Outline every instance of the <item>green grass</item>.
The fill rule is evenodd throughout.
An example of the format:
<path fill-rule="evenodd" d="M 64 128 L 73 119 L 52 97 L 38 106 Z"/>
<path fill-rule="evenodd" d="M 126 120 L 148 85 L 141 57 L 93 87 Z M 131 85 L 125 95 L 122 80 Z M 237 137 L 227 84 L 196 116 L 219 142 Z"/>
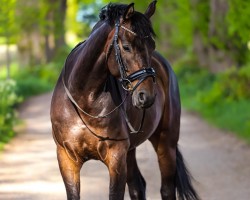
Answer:
<path fill-rule="evenodd" d="M 246 85 L 250 82 L 249 78 L 244 77 L 249 77 L 249 70 L 243 69 L 238 72 L 225 72 L 221 74 L 214 75 L 205 70 L 200 69 L 192 66 L 179 66 L 175 69 L 179 82 L 181 97 L 183 107 L 190 111 L 193 111 L 199 114 L 210 123 L 222 129 L 232 132 L 240 138 L 245 139 L 250 145 L 250 100 L 248 97 L 250 91 L 245 90 Z M 246 73 L 242 75 L 242 71 L 248 71 L 246 75 Z M 244 89 L 244 93 L 238 92 Z M 238 77 L 237 73 L 240 74 Z"/>
<path fill-rule="evenodd" d="M 10 77 L 15 80 L 17 84 L 16 89 L 17 94 L 25 99 L 28 97 L 36 95 L 47 92 L 52 90 L 58 77 L 59 73 L 58 67 L 54 66 L 57 64 L 49 64 L 45 66 L 39 66 L 35 68 L 20 68 L 17 63 L 12 63 L 10 69 L 11 67 L 10 73 Z M 2 66 L 1 68 L 0 66 L 0 79 L 2 80 L 6 79 L 7 73 L 7 72 L 6 68 Z"/>
<path fill-rule="evenodd" d="M 40 80 L 35 77 L 29 77 L 25 80 L 17 79 L 17 94 L 21 96 L 25 99 L 28 97 L 36 95 L 50 91 L 53 89 L 53 85 L 44 80 Z"/>
<path fill-rule="evenodd" d="M 235 133 L 239 137 L 245 140 L 250 144 L 250 100 L 244 100 L 232 102 L 221 102 L 216 105 L 212 106 L 208 106 L 196 101 L 192 97 L 183 95 L 181 92 L 182 104 L 187 110 L 196 112 L 198 113 L 211 124 L 216 126 L 224 130 L 229 131 Z M 180 85 L 181 88 L 185 86 Z"/>

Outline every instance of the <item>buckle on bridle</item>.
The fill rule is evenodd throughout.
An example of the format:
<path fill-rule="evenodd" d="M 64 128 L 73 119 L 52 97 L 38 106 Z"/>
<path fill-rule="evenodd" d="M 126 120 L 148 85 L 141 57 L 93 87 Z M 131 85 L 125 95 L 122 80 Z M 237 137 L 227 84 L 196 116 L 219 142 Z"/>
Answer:
<path fill-rule="evenodd" d="M 130 92 L 133 91 L 133 87 L 132 82 L 128 79 L 123 79 L 125 78 L 121 79 L 121 84 L 123 89 Z"/>

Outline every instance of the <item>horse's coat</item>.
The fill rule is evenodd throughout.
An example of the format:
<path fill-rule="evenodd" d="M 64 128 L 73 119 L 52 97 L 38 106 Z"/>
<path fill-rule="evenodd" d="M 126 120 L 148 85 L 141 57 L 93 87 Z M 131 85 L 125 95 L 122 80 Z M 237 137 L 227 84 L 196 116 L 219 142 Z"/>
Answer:
<path fill-rule="evenodd" d="M 145 14 L 134 11 L 134 5 L 110 4 L 103 9 L 100 14 L 100 20 L 93 29 L 88 39 L 75 47 L 69 55 L 55 88 L 51 104 L 51 119 L 54 139 L 57 145 L 57 153 L 60 170 L 66 187 L 68 199 L 80 199 L 80 170 L 85 161 L 96 159 L 102 161 L 108 168 L 110 175 L 110 199 L 117 200 L 124 198 L 125 183 L 128 184 L 131 199 L 145 199 L 146 182 L 140 172 L 135 159 L 136 147 L 149 138 L 158 156 L 159 163 L 162 179 L 161 194 L 163 199 L 176 199 L 176 188 L 179 194 L 180 199 L 199 199 L 191 184 L 190 179 L 177 145 L 179 137 L 180 117 L 180 101 L 177 80 L 169 64 L 160 54 L 155 51 L 154 34 L 149 18 L 154 14 L 156 1 L 153 1 L 149 6 Z M 125 91 L 118 80 L 122 78 L 129 78 L 131 74 L 136 74 L 136 80 L 125 82 Z M 130 133 L 132 129 L 138 130 L 138 133 Z M 118 60 L 120 52 L 121 61 Z M 113 38 L 117 35 L 117 41 Z M 130 84 L 128 89 L 126 84 Z"/>

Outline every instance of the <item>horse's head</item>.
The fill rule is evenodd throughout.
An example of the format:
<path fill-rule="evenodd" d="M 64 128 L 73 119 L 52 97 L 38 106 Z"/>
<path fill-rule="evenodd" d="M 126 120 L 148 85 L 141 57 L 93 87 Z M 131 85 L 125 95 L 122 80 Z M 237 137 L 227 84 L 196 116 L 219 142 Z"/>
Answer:
<path fill-rule="evenodd" d="M 155 72 L 151 65 L 151 57 L 155 47 L 155 43 L 153 37 L 155 35 L 151 25 L 150 18 L 154 13 L 156 0 L 149 5 L 144 15 L 134 10 L 134 4 L 127 5 L 119 4 L 109 4 L 108 6 L 104 7 L 100 15 L 101 21 L 105 21 L 113 28 L 109 35 L 105 48 L 108 68 L 111 74 L 120 80 L 124 89 L 130 91 L 132 94 L 133 105 L 139 108 L 148 108 L 154 103 L 155 95 L 154 83 L 155 81 Z"/>

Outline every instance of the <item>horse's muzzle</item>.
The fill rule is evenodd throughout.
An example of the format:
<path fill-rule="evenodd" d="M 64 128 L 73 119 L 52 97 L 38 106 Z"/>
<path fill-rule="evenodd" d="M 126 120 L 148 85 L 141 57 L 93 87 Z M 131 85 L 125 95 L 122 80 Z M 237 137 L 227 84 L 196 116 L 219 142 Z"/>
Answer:
<path fill-rule="evenodd" d="M 155 100 L 155 95 L 150 95 L 144 90 L 140 90 L 142 91 L 134 92 L 132 99 L 133 105 L 138 108 L 141 109 L 143 109 L 148 108 L 152 106 Z"/>

